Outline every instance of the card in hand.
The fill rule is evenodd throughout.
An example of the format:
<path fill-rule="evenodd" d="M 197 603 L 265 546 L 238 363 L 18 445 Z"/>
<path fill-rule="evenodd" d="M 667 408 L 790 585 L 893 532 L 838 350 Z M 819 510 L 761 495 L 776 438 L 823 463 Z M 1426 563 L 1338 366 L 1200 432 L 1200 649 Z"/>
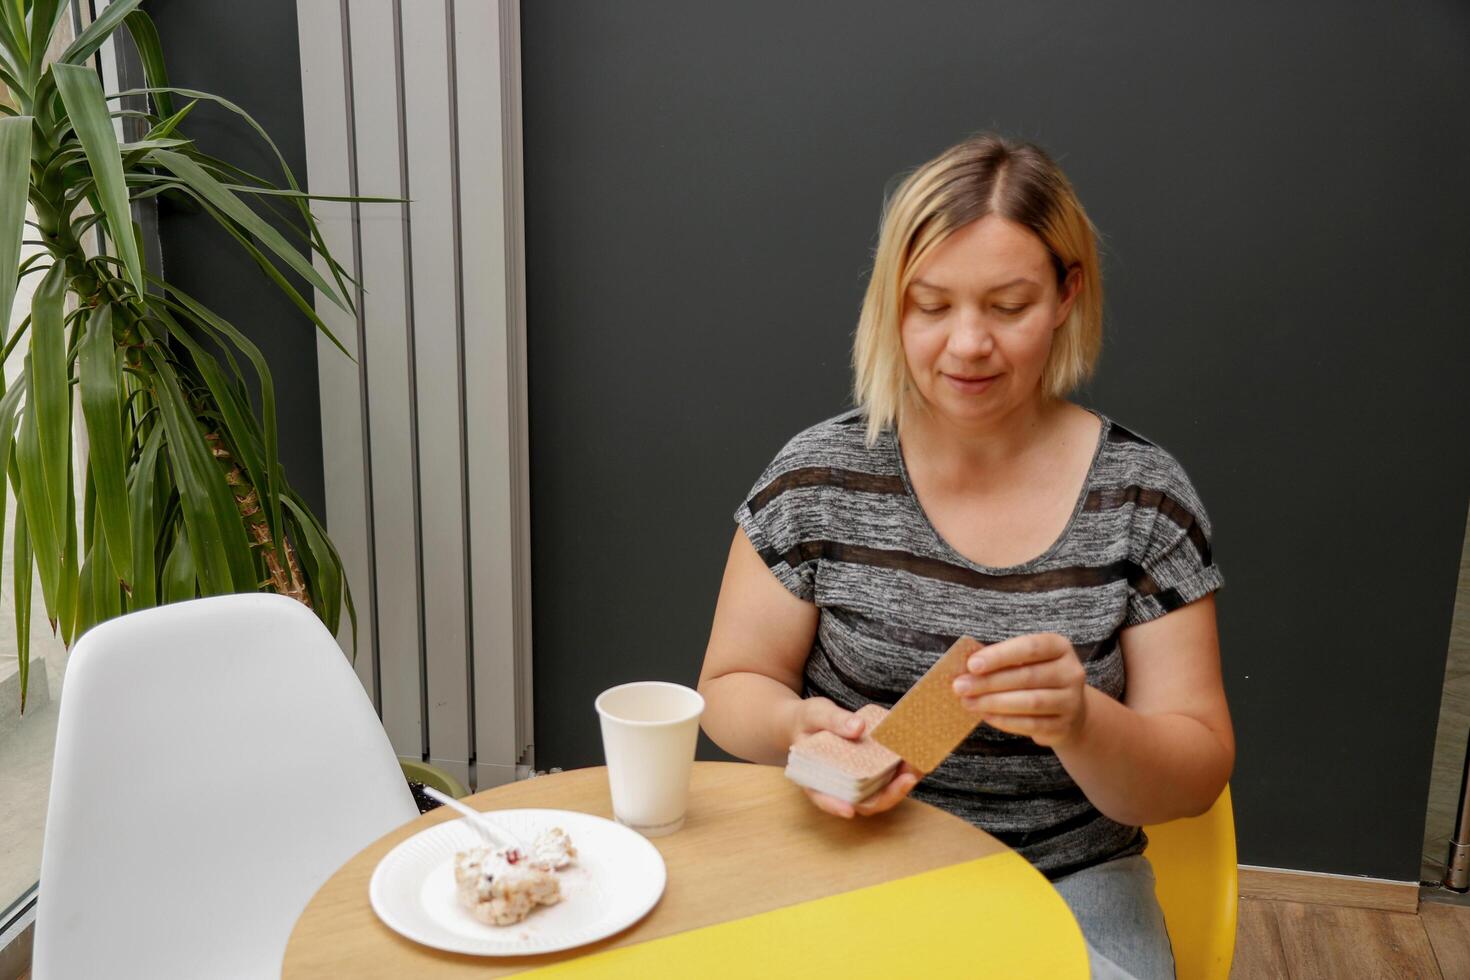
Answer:
<path fill-rule="evenodd" d="M 924 674 L 872 731 L 873 739 L 894 752 L 924 774 L 931 772 L 977 727 L 979 717 L 965 708 L 952 686 L 958 676 L 966 672 L 969 656 L 984 646 L 971 637 L 963 636 Z"/>
<path fill-rule="evenodd" d="M 871 731 L 887 712 L 882 706 L 869 704 L 855 713 L 866 722 L 864 733 L 859 739 L 849 739 L 829 731 L 819 731 L 803 737 L 790 747 L 785 775 L 796 783 L 850 803 L 857 803 L 874 793 L 889 781 L 900 764 L 900 757 L 871 738 Z"/>

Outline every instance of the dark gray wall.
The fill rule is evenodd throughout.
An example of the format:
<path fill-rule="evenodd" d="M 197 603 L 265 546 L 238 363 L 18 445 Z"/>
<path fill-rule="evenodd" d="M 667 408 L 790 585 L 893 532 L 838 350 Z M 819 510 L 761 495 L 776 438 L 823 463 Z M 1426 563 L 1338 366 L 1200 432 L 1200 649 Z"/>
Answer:
<path fill-rule="evenodd" d="M 238 326 L 261 348 L 274 374 L 282 461 L 288 479 L 318 514 L 325 513 L 315 327 L 270 281 L 248 255 L 206 215 L 187 212 L 164 201 L 160 208 L 160 235 L 167 278 Z M 296 8 L 292 0 L 150 0 L 145 6 L 158 28 L 172 85 L 201 90 L 230 100 L 252 115 L 273 138 L 299 183 L 306 187 L 306 166 Z M 202 102 L 182 127 L 207 152 L 257 175 L 282 183 L 276 158 L 239 117 Z M 312 294 L 299 278 L 291 278 L 308 299 Z"/>
<path fill-rule="evenodd" d="M 1104 236 L 1108 334 L 1099 377 L 1079 398 L 1169 447 L 1186 465 L 1212 515 L 1226 587 L 1219 597 L 1225 671 L 1240 747 L 1234 786 L 1242 863 L 1416 879 L 1433 740 L 1470 479 L 1463 372 L 1470 359 L 1462 302 L 1470 159 L 1470 8 L 1453 4 L 1270 4 L 878 2 L 705 4 L 567 0 L 523 4 L 537 765 L 573 767 L 602 761 L 591 700 L 605 686 L 645 676 L 693 682 L 703 653 L 738 500 L 786 438 L 847 404 L 848 353 L 885 187 L 895 175 L 978 128 L 1036 139 L 1058 156 Z"/>

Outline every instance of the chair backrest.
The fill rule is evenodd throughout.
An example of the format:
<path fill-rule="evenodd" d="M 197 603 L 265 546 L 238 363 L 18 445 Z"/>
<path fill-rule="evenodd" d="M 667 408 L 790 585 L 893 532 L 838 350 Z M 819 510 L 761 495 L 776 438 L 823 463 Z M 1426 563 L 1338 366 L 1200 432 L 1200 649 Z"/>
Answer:
<path fill-rule="evenodd" d="M 75 643 L 65 677 L 42 859 L 34 950 L 36 980 L 100 977 L 278 977 L 288 935 L 312 893 L 355 852 L 418 814 L 392 749 L 365 692 L 334 639 L 312 613 L 294 600 L 264 593 L 207 598 L 134 613 L 97 626 Z"/>
<path fill-rule="evenodd" d="M 1174 952 L 1177 980 L 1228 980 L 1234 953 L 1238 907 L 1237 856 L 1232 804 L 1228 785 L 1211 809 L 1202 815 L 1144 828 L 1149 840 L 1145 853 L 1155 869 L 1157 895 L 1164 914 Z"/>

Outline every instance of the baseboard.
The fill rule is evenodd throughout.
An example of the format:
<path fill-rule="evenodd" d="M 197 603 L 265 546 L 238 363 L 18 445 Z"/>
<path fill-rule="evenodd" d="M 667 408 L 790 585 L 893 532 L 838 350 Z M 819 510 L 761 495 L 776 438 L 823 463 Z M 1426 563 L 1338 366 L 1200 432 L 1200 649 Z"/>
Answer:
<path fill-rule="evenodd" d="M 527 775 L 519 772 L 519 767 L 512 764 L 499 764 L 477 763 L 475 773 L 477 780 L 475 787 L 476 792 L 497 787 L 514 781 Z M 464 761 L 431 757 L 428 762 L 450 774 L 468 788 L 471 786 L 469 765 Z"/>
<path fill-rule="evenodd" d="M 1417 912 L 1419 901 L 1419 883 L 1323 873 L 1240 865 L 1238 869 L 1238 890 L 1241 898 L 1247 898 L 1371 909 L 1412 914 Z"/>

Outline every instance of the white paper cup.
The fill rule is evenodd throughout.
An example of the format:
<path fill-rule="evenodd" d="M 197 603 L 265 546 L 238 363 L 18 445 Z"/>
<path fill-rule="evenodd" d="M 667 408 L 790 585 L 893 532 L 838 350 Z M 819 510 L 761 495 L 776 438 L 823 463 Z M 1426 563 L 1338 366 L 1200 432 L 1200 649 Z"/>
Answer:
<path fill-rule="evenodd" d="M 659 681 L 642 681 L 612 687 L 597 697 L 595 704 L 600 720 L 614 814 L 618 821 L 650 838 L 679 831 L 684 822 L 694 753 L 704 700 L 698 692 L 682 685 Z"/>

